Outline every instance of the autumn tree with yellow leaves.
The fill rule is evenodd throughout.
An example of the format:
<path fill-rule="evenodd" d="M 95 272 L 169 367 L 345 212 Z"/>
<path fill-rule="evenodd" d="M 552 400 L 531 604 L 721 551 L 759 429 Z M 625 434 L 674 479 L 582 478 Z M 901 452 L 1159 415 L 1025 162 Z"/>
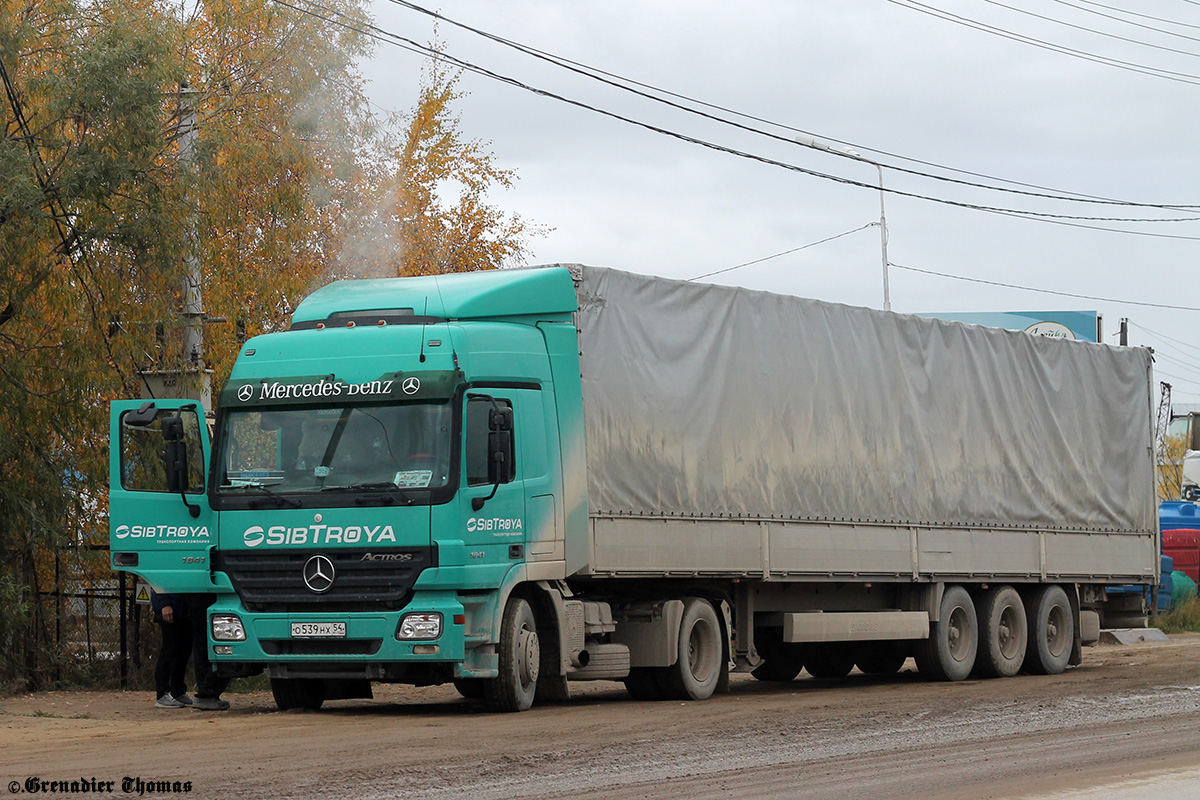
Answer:
<path fill-rule="evenodd" d="M 182 368 L 187 360 L 179 345 L 184 264 L 199 254 L 206 315 L 228 321 L 205 326 L 204 364 L 214 370 L 214 389 L 227 378 L 242 337 L 285 327 L 298 299 L 332 278 L 357 274 L 374 258 L 389 275 L 490 268 L 521 261 L 532 227 L 486 202 L 488 188 L 510 186 L 515 174 L 498 168 L 481 142 L 465 139 L 452 109 L 457 78 L 434 63 L 426 70 L 416 111 L 401 123 L 372 117 L 355 64 L 368 45 L 352 26 L 338 25 L 267 0 L 206 0 L 182 5 L 161 0 L 0 0 L 0 411 L 0 687 L 39 688 L 63 674 L 64 648 L 54 637 L 54 593 L 68 584 L 111 580 L 103 547 L 107 542 L 108 400 L 139 396 L 141 370 Z M 180 159 L 181 116 L 196 112 L 199 134 L 195 159 Z M 365 19 L 366 0 L 324 0 L 337 20 Z"/>
<path fill-rule="evenodd" d="M 453 109 L 453 103 L 464 95 L 458 87 L 461 75 L 435 57 L 424 66 L 416 108 L 403 119 L 404 129 L 390 150 L 380 207 L 390 246 L 386 251 L 386 274 L 402 276 L 492 269 L 523 263 L 528 256 L 528 240 L 547 231 L 489 202 L 488 191 L 511 188 L 516 179 L 516 170 L 499 168 L 487 142 L 463 136 L 460 117 Z"/>

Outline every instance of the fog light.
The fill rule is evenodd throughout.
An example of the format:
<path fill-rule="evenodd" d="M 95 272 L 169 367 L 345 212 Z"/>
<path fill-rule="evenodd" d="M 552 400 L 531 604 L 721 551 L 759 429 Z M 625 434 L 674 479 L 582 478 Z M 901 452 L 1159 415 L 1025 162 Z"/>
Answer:
<path fill-rule="evenodd" d="M 434 639 L 441 637 L 442 615 L 436 612 L 428 612 L 426 613 L 413 613 L 405 614 L 401 619 L 396 632 L 396 638 L 400 640 L 411 640 Z"/>
<path fill-rule="evenodd" d="M 435 644 L 419 644 L 413 646 L 413 651 L 414 655 L 436 655 L 439 651 L 439 646 Z"/>
<path fill-rule="evenodd" d="M 241 619 L 234 615 L 212 615 L 211 620 L 211 633 L 214 641 L 246 641 L 246 635 Z"/>
<path fill-rule="evenodd" d="M 217 645 L 213 648 L 215 655 L 233 655 L 233 647 L 229 645 Z"/>

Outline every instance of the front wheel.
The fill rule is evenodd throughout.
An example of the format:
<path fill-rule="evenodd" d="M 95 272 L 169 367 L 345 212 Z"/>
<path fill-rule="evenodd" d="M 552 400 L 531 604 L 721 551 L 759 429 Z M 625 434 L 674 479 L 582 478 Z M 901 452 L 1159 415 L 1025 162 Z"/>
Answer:
<path fill-rule="evenodd" d="M 455 678 L 453 684 L 458 693 L 465 699 L 480 700 L 484 698 L 485 690 L 485 679 Z"/>
<path fill-rule="evenodd" d="M 273 695 L 278 708 L 283 711 L 294 709 L 317 710 L 322 706 L 326 696 L 326 683 L 320 679 L 280 678 L 271 678 L 270 682 Z"/>
<path fill-rule="evenodd" d="M 675 664 L 665 668 L 658 674 L 661 693 L 666 700 L 704 700 L 714 692 L 721 675 L 721 663 L 724 653 L 720 626 L 714 609 L 709 601 L 698 598 L 686 598 L 684 602 L 684 609 L 680 624 L 678 643 L 678 658 Z"/>
<path fill-rule="evenodd" d="M 540 647 L 535 618 L 530 604 L 522 598 L 511 598 L 506 607 L 502 621 L 498 651 L 498 677 L 487 680 L 484 687 L 485 700 L 493 710 L 503 712 L 525 711 L 532 706 L 536 692 L 541 658 Z"/>

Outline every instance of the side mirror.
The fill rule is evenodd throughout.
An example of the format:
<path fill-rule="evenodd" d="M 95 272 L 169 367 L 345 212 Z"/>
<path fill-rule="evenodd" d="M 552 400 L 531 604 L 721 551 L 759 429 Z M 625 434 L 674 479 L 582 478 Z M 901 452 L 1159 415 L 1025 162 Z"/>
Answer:
<path fill-rule="evenodd" d="M 162 418 L 162 433 L 164 440 L 165 471 L 168 492 L 179 492 L 184 504 L 193 518 L 198 518 L 201 511 L 199 506 L 191 503 L 187 500 L 186 493 L 189 486 L 189 465 L 182 417 L 177 414 Z"/>
<path fill-rule="evenodd" d="M 489 415 L 488 461 L 488 481 L 493 484 L 505 483 L 513 479 L 513 412 L 511 408 L 504 406 L 490 408 Z"/>
<path fill-rule="evenodd" d="M 188 458 L 184 434 L 183 420 L 178 416 L 169 416 L 162 419 L 162 433 L 165 444 L 164 452 L 167 489 L 171 492 L 185 493 L 188 487 Z"/>
<path fill-rule="evenodd" d="M 488 419 L 489 432 L 488 436 L 487 463 L 488 480 L 492 485 L 492 492 L 486 497 L 473 497 L 471 503 L 473 511 L 479 511 L 487 501 L 494 497 L 500 484 L 512 481 L 515 475 L 513 444 L 513 409 L 497 402 L 494 398 L 484 395 L 468 395 L 473 399 L 485 399 L 491 402 Z"/>

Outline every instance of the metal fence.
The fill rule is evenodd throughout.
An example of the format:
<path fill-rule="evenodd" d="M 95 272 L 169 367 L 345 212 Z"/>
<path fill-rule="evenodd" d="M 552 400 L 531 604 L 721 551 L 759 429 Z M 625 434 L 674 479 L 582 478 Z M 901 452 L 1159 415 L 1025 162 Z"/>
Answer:
<path fill-rule="evenodd" d="M 90 578 L 79 576 L 80 550 L 91 551 L 89 560 L 108 559 L 107 546 L 84 546 L 55 554 L 54 588 L 37 592 L 32 622 L 41 645 L 31 663 L 46 680 L 38 682 L 54 686 L 135 689 L 152 688 L 154 661 L 160 638 L 147 603 L 138 603 L 138 583 L 132 575 L 101 569 L 81 570 L 99 576 Z"/>

